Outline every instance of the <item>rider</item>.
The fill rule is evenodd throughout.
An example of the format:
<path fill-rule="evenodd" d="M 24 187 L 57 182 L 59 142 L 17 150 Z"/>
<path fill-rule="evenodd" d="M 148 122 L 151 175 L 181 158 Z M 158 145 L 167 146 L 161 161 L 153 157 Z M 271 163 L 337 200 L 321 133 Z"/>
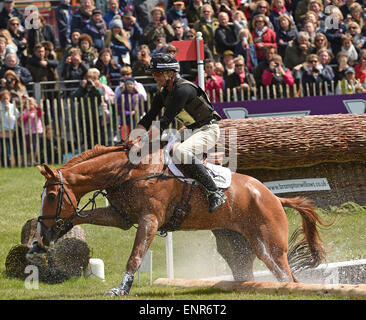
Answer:
<path fill-rule="evenodd" d="M 158 85 L 159 92 L 153 97 L 151 108 L 138 124 L 137 128 L 145 128 L 148 132 L 148 136 L 143 137 L 142 141 L 150 140 L 159 136 L 161 132 L 168 128 L 169 124 L 175 119 L 182 122 L 189 129 L 194 130 L 192 135 L 178 146 L 174 153 L 174 158 L 176 162 L 181 164 L 179 167 L 186 177 L 197 180 L 206 189 L 209 202 L 209 212 L 212 212 L 219 208 L 225 201 L 226 197 L 222 190 L 218 188 L 202 163 L 198 158 L 198 150 L 202 152 L 214 147 L 220 136 L 220 131 L 217 121 L 222 119 L 214 109 L 209 99 L 206 94 L 200 87 L 193 83 L 180 77 L 179 72 L 179 64 L 173 55 L 164 53 L 158 53 L 153 56 L 148 68 Z M 152 124 L 153 120 L 159 115 L 162 107 L 165 107 L 164 115 L 160 118 L 160 130 Z"/>

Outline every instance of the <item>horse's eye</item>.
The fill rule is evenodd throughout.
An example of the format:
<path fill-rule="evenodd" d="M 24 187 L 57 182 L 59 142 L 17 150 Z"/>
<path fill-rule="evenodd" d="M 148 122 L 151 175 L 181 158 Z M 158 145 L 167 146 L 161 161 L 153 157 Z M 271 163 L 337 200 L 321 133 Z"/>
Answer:
<path fill-rule="evenodd" d="M 52 202 L 55 201 L 56 197 L 56 194 L 54 193 L 50 193 L 47 195 L 47 199 Z"/>

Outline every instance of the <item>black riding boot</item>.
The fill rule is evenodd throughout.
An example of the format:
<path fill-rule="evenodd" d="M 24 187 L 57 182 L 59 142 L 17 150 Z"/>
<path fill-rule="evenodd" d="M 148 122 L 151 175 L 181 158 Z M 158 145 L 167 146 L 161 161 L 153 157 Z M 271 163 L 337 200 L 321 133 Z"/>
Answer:
<path fill-rule="evenodd" d="M 186 177 L 197 180 L 201 184 L 205 187 L 208 193 L 209 209 L 209 213 L 213 212 L 219 208 L 226 200 L 226 196 L 221 189 L 218 188 L 212 178 L 207 171 L 206 167 L 202 164 L 197 162 L 194 164 L 180 164 L 179 167 Z"/>

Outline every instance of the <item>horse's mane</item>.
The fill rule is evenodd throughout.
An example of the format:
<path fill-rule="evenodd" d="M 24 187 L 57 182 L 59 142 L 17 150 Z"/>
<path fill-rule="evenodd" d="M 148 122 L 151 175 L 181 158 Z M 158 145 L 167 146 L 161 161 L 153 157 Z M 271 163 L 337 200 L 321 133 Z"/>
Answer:
<path fill-rule="evenodd" d="M 129 151 L 133 144 L 130 140 L 126 142 L 122 142 L 116 146 L 103 146 L 98 144 L 93 147 L 93 148 L 86 151 L 79 155 L 74 157 L 64 164 L 62 168 L 64 169 L 73 167 L 75 165 L 94 158 L 98 157 L 107 153 L 122 151 Z"/>

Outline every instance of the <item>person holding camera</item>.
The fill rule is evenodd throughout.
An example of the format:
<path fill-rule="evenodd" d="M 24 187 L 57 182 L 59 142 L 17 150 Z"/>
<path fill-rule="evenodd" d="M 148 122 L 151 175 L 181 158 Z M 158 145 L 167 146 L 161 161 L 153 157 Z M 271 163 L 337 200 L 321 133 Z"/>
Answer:
<path fill-rule="evenodd" d="M 262 75 L 262 84 L 265 86 L 270 86 L 270 98 L 274 98 L 275 93 L 277 97 L 281 97 L 281 90 L 285 96 L 287 91 L 285 87 L 287 85 L 291 87 L 294 85 L 294 78 L 291 72 L 291 70 L 286 68 L 283 64 L 281 55 L 275 54 L 269 59 L 269 66 L 264 71 Z M 266 95 L 266 90 L 264 90 L 264 91 Z"/>
<path fill-rule="evenodd" d="M 154 45 L 154 40 L 157 34 L 163 34 L 165 37 L 167 42 L 170 42 L 174 35 L 174 31 L 171 25 L 167 21 L 165 15 L 165 10 L 160 7 L 155 7 L 150 12 L 152 20 L 145 29 L 143 39 L 143 43 L 148 44 L 150 50 L 154 49 L 155 43 Z"/>
<path fill-rule="evenodd" d="M 146 72 L 146 68 L 149 66 L 151 58 L 150 54 L 150 50 L 148 46 L 149 45 L 146 45 L 142 44 L 137 54 L 137 61 L 134 62 L 132 67 L 132 71 L 134 76 L 150 76 L 150 74 Z"/>
<path fill-rule="evenodd" d="M 309 96 L 320 95 L 320 91 L 325 92 L 325 85 L 332 80 L 328 72 L 325 72 L 324 68 L 320 62 L 318 55 L 314 54 L 309 54 L 306 59 L 306 63 L 303 64 L 301 69 L 295 73 L 295 79 L 301 83 L 303 87 L 303 92 L 305 96 Z M 315 85 L 315 90 L 313 89 Z"/>
<path fill-rule="evenodd" d="M 225 92 L 225 88 L 224 84 L 223 77 L 216 75 L 215 71 L 215 61 L 212 59 L 207 59 L 204 63 L 205 78 L 204 79 L 205 91 L 212 102 L 221 102 L 220 95 L 223 95 Z M 198 77 L 196 80 L 196 84 L 198 84 Z"/>

